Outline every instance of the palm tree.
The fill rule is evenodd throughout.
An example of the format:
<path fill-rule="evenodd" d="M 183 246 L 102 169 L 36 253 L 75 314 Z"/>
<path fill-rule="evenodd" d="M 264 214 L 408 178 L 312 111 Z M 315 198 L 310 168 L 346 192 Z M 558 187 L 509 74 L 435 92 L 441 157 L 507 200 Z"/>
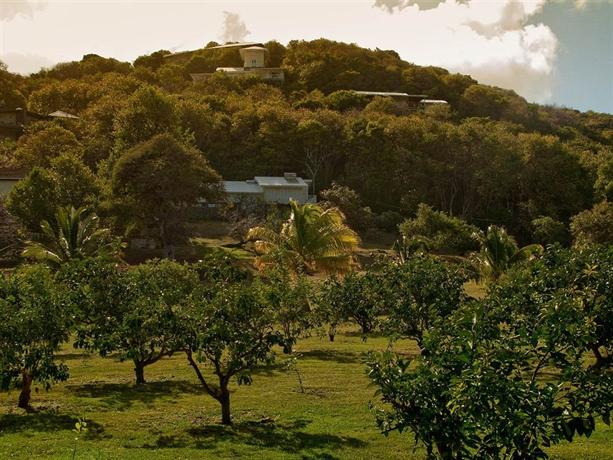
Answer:
<path fill-rule="evenodd" d="M 485 234 L 478 235 L 481 246 L 480 252 L 473 255 L 473 262 L 476 269 L 482 278 L 491 281 L 496 281 L 513 265 L 530 259 L 536 255 L 542 253 L 543 247 L 538 244 L 534 244 L 519 248 L 513 237 L 507 233 L 505 229 L 494 225 L 490 225 Z"/>
<path fill-rule="evenodd" d="M 345 224 L 343 214 L 336 208 L 323 209 L 318 205 L 310 203 L 300 205 L 292 200 L 290 204 L 291 213 L 289 218 L 282 226 L 280 232 L 268 227 L 255 227 L 249 230 L 248 239 L 255 242 L 255 249 L 259 256 L 257 260 L 258 265 L 265 266 L 274 263 L 282 263 L 295 272 L 301 272 L 310 274 L 320 271 L 338 273 L 345 272 L 355 265 L 353 253 L 357 249 L 359 242 L 359 236 Z"/>
<path fill-rule="evenodd" d="M 69 260 L 96 256 L 111 257 L 117 254 L 121 246 L 117 240 L 111 238 L 109 229 L 99 227 L 99 217 L 94 213 L 87 213 L 85 208 L 64 207 L 58 209 L 55 217 L 56 225 L 52 226 L 47 220 L 43 220 L 41 224 L 42 237 L 40 241 L 28 241 L 21 256 L 40 262 L 46 263 L 51 266 L 56 267 Z"/>

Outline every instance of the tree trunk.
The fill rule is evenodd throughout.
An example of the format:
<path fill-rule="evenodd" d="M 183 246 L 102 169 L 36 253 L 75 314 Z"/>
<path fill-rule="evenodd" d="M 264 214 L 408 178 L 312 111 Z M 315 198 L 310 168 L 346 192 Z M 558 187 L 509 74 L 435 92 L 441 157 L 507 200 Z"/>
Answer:
<path fill-rule="evenodd" d="M 451 451 L 447 445 L 443 444 L 436 443 L 437 450 L 439 454 L 441 459 L 446 460 L 453 460 L 452 452 Z"/>
<path fill-rule="evenodd" d="M 134 361 L 135 366 L 136 384 L 138 385 L 143 384 L 145 383 L 144 370 L 145 366 L 142 362 L 136 361 Z"/>
<path fill-rule="evenodd" d="M 29 372 L 25 371 L 22 374 L 22 385 L 18 403 L 18 407 L 25 409 L 29 409 L 30 405 L 31 389 L 33 378 Z"/>
<path fill-rule="evenodd" d="M 161 222 L 159 225 L 159 236 L 162 246 L 162 254 L 163 258 L 170 259 L 175 259 L 175 249 L 171 238 L 168 233 L 165 222 Z"/>
<path fill-rule="evenodd" d="M 290 322 L 282 323 L 283 335 L 284 335 L 283 340 L 283 354 L 292 354 L 294 341 L 294 337 L 293 336 Z"/>
<path fill-rule="evenodd" d="M 334 343 L 336 331 L 336 327 L 335 323 L 333 326 L 332 323 L 329 327 L 328 331 L 329 341 Z"/>
<path fill-rule="evenodd" d="M 367 319 L 364 319 L 359 322 L 361 329 L 362 334 L 365 335 L 371 332 L 373 328 L 373 326 L 372 322 Z"/>
<path fill-rule="evenodd" d="M 221 393 L 219 399 L 218 399 L 221 405 L 222 415 L 222 425 L 231 425 L 232 423 L 231 419 L 230 406 L 230 394 L 226 386 L 225 388 L 221 388 Z"/>

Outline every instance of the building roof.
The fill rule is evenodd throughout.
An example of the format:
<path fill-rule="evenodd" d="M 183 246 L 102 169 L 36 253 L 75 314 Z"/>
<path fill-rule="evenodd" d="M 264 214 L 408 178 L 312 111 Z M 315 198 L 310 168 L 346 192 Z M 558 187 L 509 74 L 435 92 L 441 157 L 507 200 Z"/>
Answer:
<path fill-rule="evenodd" d="M 218 67 L 215 72 L 220 72 L 237 73 L 235 72 L 247 73 L 249 72 L 254 73 L 270 71 L 283 71 L 283 69 L 278 67 Z M 197 73 L 195 74 L 191 74 L 189 75 L 203 75 L 207 73 Z"/>
<path fill-rule="evenodd" d="M 23 179 L 26 175 L 26 170 L 22 169 L 14 168 L 4 168 L 0 167 L 0 180 L 6 180 L 17 181 Z"/>
<path fill-rule="evenodd" d="M 241 42 L 237 43 L 231 43 L 212 47 L 208 47 L 202 48 L 205 50 L 216 49 L 233 48 L 256 47 L 263 47 L 263 43 L 259 42 Z"/>
<path fill-rule="evenodd" d="M 11 109 L 0 108 L 0 113 L 16 113 L 19 111 L 26 114 L 27 117 L 41 119 L 39 120 L 44 120 L 48 118 L 48 116 L 26 110 L 21 108 L 17 108 Z"/>
<path fill-rule="evenodd" d="M 399 92 L 393 92 L 371 91 L 364 91 L 352 90 L 354 93 L 366 96 L 370 96 L 377 97 L 375 96 L 386 97 L 399 97 L 423 100 L 421 99 L 427 98 L 427 95 L 418 95 Z"/>
<path fill-rule="evenodd" d="M 250 46 L 242 48 L 239 50 L 263 50 L 267 52 L 268 52 L 268 49 L 262 46 Z"/>
<path fill-rule="evenodd" d="M 221 45 L 210 47 L 206 47 L 196 50 L 189 50 L 172 53 L 162 56 L 165 58 L 169 58 L 178 56 L 191 54 L 202 51 L 218 49 L 233 48 L 241 48 L 255 46 L 259 47 L 263 45 L 262 43 L 258 42 L 243 42 L 239 43 L 233 43 Z"/>
<path fill-rule="evenodd" d="M 216 70 L 218 72 L 245 72 L 245 68 L 243 67 L 217 67 Z"/>
<path fill-rule="evenodd" d="M 258 184 L 251 181 L 223 181 L 223 185 L 225 193 L 248 194 L 260 194 L 263 192 L 262 188 Z"/>
<path fill-rule="evenodd" d="M 48 115 L 50 117 L 58 118 L 75 119 L 79 119 L 79 117 L 69 113 L 59 110 L 53 112 Z"/>
<path fill-rule="evenodd" d="M 420 103 L 425 104 L 447 104 L 449 103 L 445 100 L 433 99 L 422 99 L 420 102 Z"/>
<path fill-rule="evenodd" d="M 254 181 L 258 184 L 263 187 L 294 187 L 301 188 L 309 186 L 302 178 L 298 177 L 294 177 L 264 176 L 256 176 Z"/>

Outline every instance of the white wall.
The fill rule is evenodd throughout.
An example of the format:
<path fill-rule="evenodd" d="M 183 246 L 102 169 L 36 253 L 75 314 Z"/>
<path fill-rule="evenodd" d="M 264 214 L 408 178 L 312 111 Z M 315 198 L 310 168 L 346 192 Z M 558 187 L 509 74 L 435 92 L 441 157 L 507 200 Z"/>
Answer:
<path fill-rule="evenodd" d="M 264 187 L 264 198 L 266 202 L 285 204 L 289 203 L 290 199 L 294 199 L 301 204 L 308 202 L 308 185 L 303 187 Z"/>

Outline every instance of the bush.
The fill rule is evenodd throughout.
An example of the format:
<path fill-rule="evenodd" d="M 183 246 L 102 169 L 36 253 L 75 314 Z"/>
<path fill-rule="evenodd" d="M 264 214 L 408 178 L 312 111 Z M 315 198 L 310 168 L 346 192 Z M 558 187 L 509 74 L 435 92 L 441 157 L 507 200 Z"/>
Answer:
<path fill-rule="evenodd" d="M 606 201 L 597 204 L 591 209 L 583 211 L 573 217 L 571 221 L 571 230 L 576 244 L 580 245 L 592 243 L 608 244 L 613 242 L 613 203 Z"/>
<path fill-rule="evenodd" d="M 393 211 L 385 211 L 375 217 L 375 222 L 377 227 L 387 232 L 393 233 L 397 233 L 399 224 L 402 222 L 403 218 L 401 214 L 397 212 Z"/>
<path fill-rule="evenodd" d="M 366 105 L 366 101 L 365 97 L 352 91 L 343 90 L 339 90 L 328 95 L 325 99 L 326 103 L 330 109 L 340 111 L 346 111 L 346 110 L 362 108 Z"/>
<path fill-rule="evenodd" d="M 436 211 L 429 206 L 423 203 L 419 205 L 415 218 L 405 220 L 399 227 L 400 232 L 403 237 L 409 241 L 415 239 L 425 240 L 428 242 L 427 246 L 436 252 L 456 254 L 464 254 L 470 251 L 478 250 L 479 246 L 478 235 L 479 229 L 458 218 L 451 216 L 441 211 Z"/>
<path fill-rule="evenodd" d="M 320 194 L 322 201 L 320 204 L 323 208 L 330 207 L 336 207 L 343 213 L 350 227 L 357 230 L 366 230 L 372 227 L 374 222 L 374 216 L 369 208 L 362 206 L 362 200 L 356 191 L 348 187 L 334 183 L 329 189 L 323 190 Z"/>
<path fill-rule="evenodd" d="M 534 241 L 542 245 L 547 245 L 557 243 L 564 245 L 568 245 L 570 241 L 570 235 L 567 226 L 563 223 L 548 216 L 542 216 L 532 220 L 533 233 Z"/>

